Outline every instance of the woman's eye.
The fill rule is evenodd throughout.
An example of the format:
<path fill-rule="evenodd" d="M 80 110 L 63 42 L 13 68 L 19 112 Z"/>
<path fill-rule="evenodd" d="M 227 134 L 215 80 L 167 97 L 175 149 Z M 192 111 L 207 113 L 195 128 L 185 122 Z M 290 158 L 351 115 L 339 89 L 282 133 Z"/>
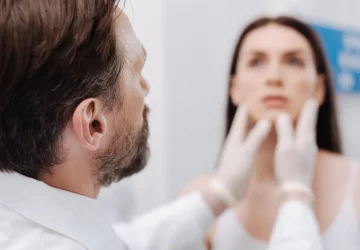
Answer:
<path fill-rule="evenodd" d="M 304 63 L 302 59 L 294 57 L 289 57 L 291 58 L 287 58 L 289 59 L 287 60 L 290 65 L 299 66 L 304 66 Z"/>
<path fill-rule="evenodd" d="M 259 58 L 253 58 L 255 59 L 251 59 L 249 62 L 249 66 L 251 67 L 255 67 L 261 65 L 261 64 L 263 60 L 262 60 Z"/>

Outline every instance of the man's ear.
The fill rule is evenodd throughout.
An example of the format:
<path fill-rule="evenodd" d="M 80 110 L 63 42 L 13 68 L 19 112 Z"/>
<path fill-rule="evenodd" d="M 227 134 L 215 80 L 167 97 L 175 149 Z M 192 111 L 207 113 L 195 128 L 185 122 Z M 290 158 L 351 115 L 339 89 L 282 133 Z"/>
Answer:
<path fill-rule="evenodd" d="M 74 131 L 79 141 L 83 146 L 89 150 L 95 151 L 99 149 L 101 140 L 105 133 L 107 129 L 107 121 L 103 109 L 103 105 L 101 101 L 94 98 L 90 98 L 83 101 L 78 105 L 73 114 L 72 121 Z"/>
<path fill-rule="evenodd" d="M 325 79 L 326 79 L 324 75 L 323 74 L 319 74 L 317 77 L 315 89 L 313 98 L 316 100 L 319 105 L 322 105 L 325 99 L 326 92 Z"/>

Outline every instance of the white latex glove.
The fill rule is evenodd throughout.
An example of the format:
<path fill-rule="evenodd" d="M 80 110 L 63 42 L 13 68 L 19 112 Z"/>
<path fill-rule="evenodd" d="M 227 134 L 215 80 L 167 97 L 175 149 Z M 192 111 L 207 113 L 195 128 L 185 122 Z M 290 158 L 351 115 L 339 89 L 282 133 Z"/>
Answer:
<path fill-rule="evenodd" d="M 279 115 L 277 122 L 277 132 L 278 140 L 275 155 L 275 169 L 276 175 L 281 185 L 287 182 L 298 183 L 305 186 L 306 188 L 310 188 L 313 180 L 313 172 L 318 148 L 316 144 L 316 127 L 318 108 L 317 104 L 314 100 L 310 100 L 305 103 L 299 119 L 295 134 L 290 117 L 286 114 Z"/>
<path fill-rule="evenodd" d="M 237 111 L 230 131 L 225 143 L 217 173 L 215 175 L 215 180 L 217 180 L 224 185 L 226 189 L 236 201 L 240 200 L 244 194 L 251 166 L 258 149 L 265 136 L 269 133 L 271 125 L 269 121 L 263 120 L 259 121 L 246 137 L 248 116 L 246 107 L 240 107 Z"/>

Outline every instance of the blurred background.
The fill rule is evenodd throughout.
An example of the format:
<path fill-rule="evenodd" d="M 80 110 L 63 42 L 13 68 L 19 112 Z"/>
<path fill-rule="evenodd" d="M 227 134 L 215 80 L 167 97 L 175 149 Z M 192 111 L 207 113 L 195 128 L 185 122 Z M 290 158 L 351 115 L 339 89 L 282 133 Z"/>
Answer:
<path fill-rule="evenodd" d="M 225 102 L 227 97 L 229 63 L 231 54 L 238 36 L 247 23 L 258 16 L 287 14 L 300 18 L 312 24 L 323 40 L 333 70 L 345 155 L 355 159 L 360 159 L 360 133 L 357 129 L 360 123 L 360 0 L 201 0 L 200 0 L 126 0 L 125 11 L 129 17 L 138 36 L 148 51 L 148 60 L 143 73 L 150 85 L 150 94 L 146 100 L 152 111 L 149 118 L 151 131 L 150 144 L 152 155 L 146 169 L 139 174 L 103 190 L 99 196 L 108 209 L 108 216 L 114 220 L 120 219 L 125 220 L 177 197 L 182 188 L 192 179 L 211 172 L 215 168 L 224 135 Z"/>

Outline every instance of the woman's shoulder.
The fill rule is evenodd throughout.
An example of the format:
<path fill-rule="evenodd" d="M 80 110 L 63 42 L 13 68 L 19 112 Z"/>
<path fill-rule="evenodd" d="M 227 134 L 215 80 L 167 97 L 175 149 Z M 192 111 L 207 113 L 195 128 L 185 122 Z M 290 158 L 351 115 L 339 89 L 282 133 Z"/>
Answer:
<path fill-rule="evenodd" d="M 315 172 L 315 180 L 315 189 L 317 185 L 319 190 L 326 190 L 323 192 L 329 193 L 329 191 L 334 194 L 338 192 L 351 192 L 354 196 L 357 209 L 360 216 L 360 162 L 354 159 L 344 156 L 340 154 L 321 150 L 318 155 L 316 167 Z"/>
<path fill-rule="evenodd" d="M 201 190 L 208 186 L 209 182 L 213 179 L 214 176 L 211 174 L 207 174 L 209 175 L 204 175 L 197 178 L 191 181 L 182 189 L 181 194 L 182 195 L 188 194 L 195 191 Z"/>
<path fill-rule="evenodd" d="M 347 157 L 339 153 L 327 151 L 325 150 L 320 150 L 317 159 L 317 167 L 322 168 L 326 168 L 326 170 L 331 170 L 328 168 L 331 168 L 335 170 L 337 169 L 345 171 L 349 170 L 354 164 L 359 164 L 353 159 Z"/>
<path fill-rule="evenodd" d="M 328 187 L 329 185 L 338 190 L 344 188 L 347 184 L 353 167 L 355 163 L 355 161 L 338 153 L 331 152 L 322 150 L 320 150 L 317 158 L 316 167 L 314 171 L 315 185 L 317 184 L 323 187 Z"/>

